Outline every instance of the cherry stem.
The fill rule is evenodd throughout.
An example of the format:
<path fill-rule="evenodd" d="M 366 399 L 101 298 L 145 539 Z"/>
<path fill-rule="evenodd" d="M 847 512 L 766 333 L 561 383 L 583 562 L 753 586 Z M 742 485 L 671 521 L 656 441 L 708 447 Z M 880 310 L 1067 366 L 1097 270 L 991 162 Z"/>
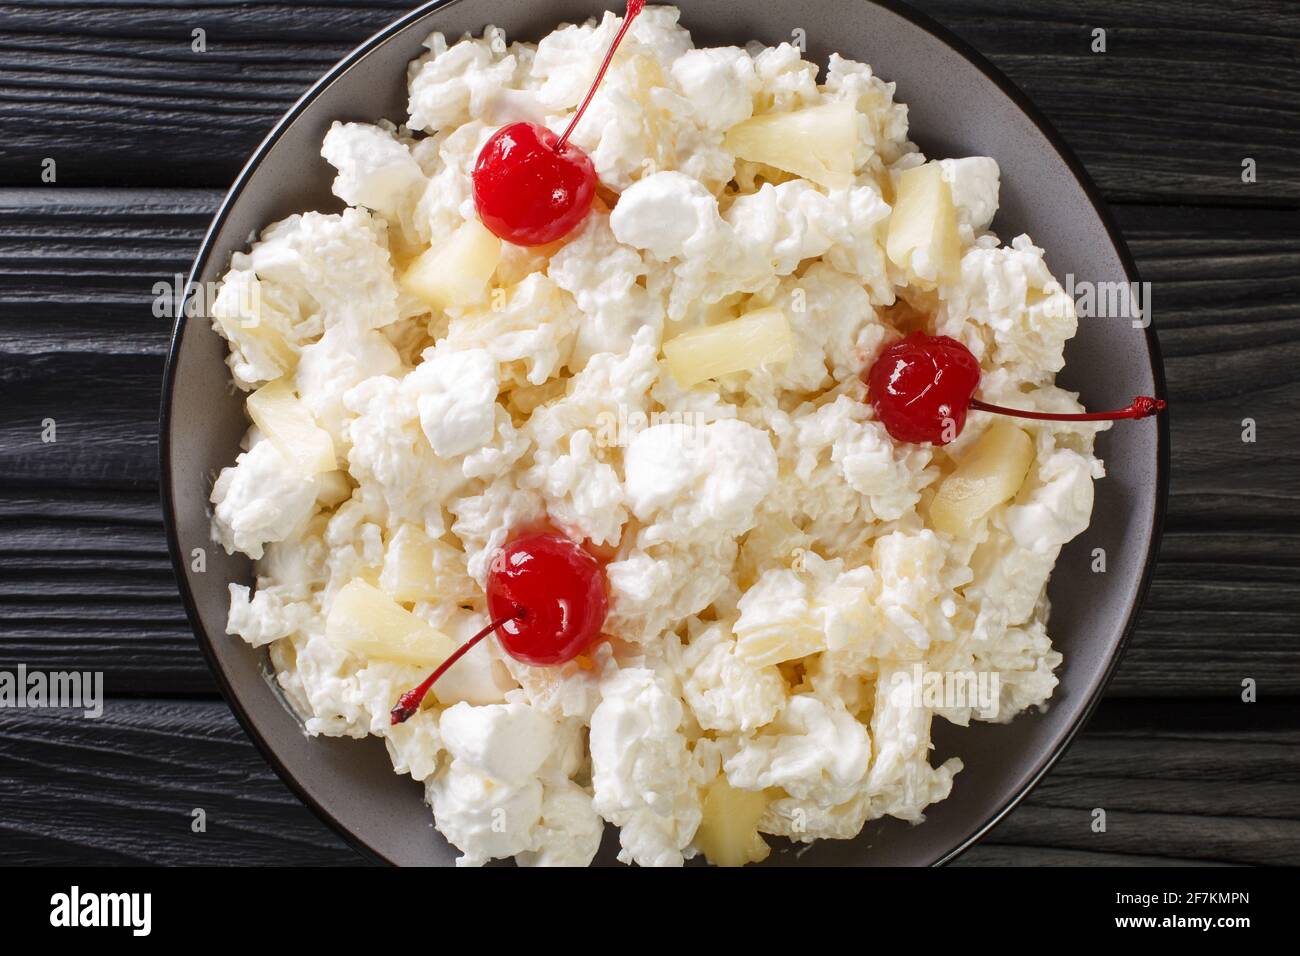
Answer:
<path fill-rule="evenodd" d="M 970 408 L 993 413 L 1029 419 L 1051 421 L 1104 421 L 1126 419 L 1141 419 L 1155 414 L 1166 409 L 1165 400 L 1144 396 L 1137 396 L 1128 407 L 1116 411 L 1072 414 L 1052 413 L 1017 409 L 991 404 L 975 399 L 970 400 Z"/>
<path fill-rule="evenodd" d="M 561 137 L 555 142 L 553 149 L 557 152 L 562 150 L 593 98 L 599 85 L 611 64 L 616 51 L 624 38 L 636 16 L 641 13 L 645 5 L 645 0 L 628 0 L 625 16 L 622 25 L 605 57 L 585 98 Z"/>
<path fill-rule="evenodd" d="M 518 609 L 511 614 L 502 617 L 492 622 L 464 643 L 441 664 L 418 686 L 402 695 L 390 713 L 392 726 L 401 724 L 418 712 L 427 693 L 438 679 L 464 655 L 486 637 L 510 621 L 521 619 L 525 616 L 523 609 Z"/>

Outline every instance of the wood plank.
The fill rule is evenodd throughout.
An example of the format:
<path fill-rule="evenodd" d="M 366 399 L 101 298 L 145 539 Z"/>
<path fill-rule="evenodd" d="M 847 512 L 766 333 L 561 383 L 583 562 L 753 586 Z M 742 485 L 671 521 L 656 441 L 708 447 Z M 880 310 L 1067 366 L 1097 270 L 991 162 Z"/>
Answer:
<path fill-rule="evenodd" d="M 0 190 L 0 350 L 33 354 L 78 351 L 98 355 L 165 355 L 173 324 L 168 314 L 155 314 L 156 284 L 183 285 L 194 256 L 222 195 L 212 190 L 32 189 Z"/>
<path fill-rule="evenodd" d="M 44 157 L 58 160 L 61 185 L 225 185 L 286 108 L 351 47 L 410 8 L 410 0 L 276 2 L 155 4 L 134 0 L 8 0 L 0 8 L 0 185 L 37 184 Z M 1028 94 L 1063 133 L 1110 199 L 1183 202 L 1188 195 L 1215 202 L 1294 205 L 1300 198 L 1300 133 L 1293 122 L 1300 71 L 1294 48 L 1300 33 L 1300 7 L 1275 0 L 1238 0 L 1227 30 L 1217 0 L 1171 4 L 1149 0 L 1075 0 L 1048 4 L 1037 0 L 918 0 L 917 5 L 984 53 Z M 1258 182 L 1243 185 L 1240 165 L 1245 156 L 1257 160 Z M 1091 53 L 1092 30 L 1107 29 L 1107 53 Z M 191 30 L 207 30 L 208 52 L 191 52 Z"/>
<path fill-rule="evenodd" d="M 156 500 L 156 424 L 158 389 L 170 321 L 152 315 L 153 285 L 185 270 L 220 194 L 202 190 L 0 190 L 0 477 L 7 485 L 0 497 L 0 633 L 5 657 L 51 668 L 91 666 L 107 669 L 118 693 L 211 693 L 213 686 L 174 592 Z M 1294 409 L 1300 402 L 1300 239 L 1292 214 L 1265 211 L 1123 206 L 1118 212 L 1145 278 L 1154 283 L 1155 320 L 1166 356 L 1171 395 L 1174 475 L 1168 527 L 1153 588 L 1137 634 L 1110 689 L 1113 695 L 1236 697 L 1243 677 L 1254 677 L 1266 696 L 1300 695 L 1300 660 L 1294 652 L 1300 581 L 1300 453 Z M 1246 445 L 1239 439 L 1244 416 L 1258 421 L 1259 441 Z M 56 420 L 58 442 L 41 442 L 41 422 Z"/>
<path fill-rule="evenodd" d="M 0 473 L 14 480 L 79 484 L 83 486 L 141 488 L 156 487 L 158 470 L 156 442 L 159 386 L 164 366 L 162 355 L 103 356 L 85 352 L 46 354 L 0 352 L 0 399 L 9 405 L 0 421 Z M 46 427 L 53 422 L 52 442 Z"/>
<path fill-rule="evenodd" d="M 176 861 L 214 865 L 336 865 L 363 861 L 312 815 L 271 773 L 222 703 L 114 699 L 98 722 L 60 711 L 0 711 L 0 818 L 7 864 L 126 864 Z M 1300 862 L 1300 826 L 1293 797 L 1278 796 L 1300 780 L 1300 715 L 1294 706 L 1250 711 L 1254 729 L 1244 730 L 1238 706 L 1188 703 L 1170 706 L 1108 703 L 1037 790 L 960 863 L 964 865 L 1182 865 L 1203 861 L 1222 864 Z M 1091 811 L 1098 806 L 1107 809 L 1107 833 L 1091 833 Z M 197 807 L 207 811 L 207 833 L 191 833 L 191 812 Z M 1221 787 L 1233 783 L 1240 792 L 1225 801 Z M 61 809 L 57 821 L 46 810 L 52 803 Z"/>
<path fill-rule="evenodd" d="M 1030 846 L 1054 845 L 1068 850 L 1144 856 L 1157 855 L 1200 862 L 1221 862 L 1258 865 L 1295 865 L 1300 862 L 1300 822 L 1293 820 L 1252 820 L 1232 818 L 1220 813 L 1198 816 L 1118 810 L 1107 812 L 1107 833 L 1093 833 L 1089 827 L 1092 807 L 1058 809 L 1027 802 L 990 837 L 990 843 L 999 840 Z M 1136 784 L 1136 790 L 1146 789 L 1144 784 Z"/>
<path fill-rule="evenodd" d="M 343 865 L 364 861 L 297 800 L 262 759 L 222 702 L 112 701 L 101 720 L 87 720 L 69 711 L 0 711 L 0 831 L 6 865 L 108 865 L 176 863 L 242 865 Z M 205 811 L 207 831 L 199 834 L 191 830 L 194 809 Z"/>
<path fill-rule="evenodd" d="M 1300 731 L 1300 707 L 1294 704 L 1108 702 L 1030 797 L 993 831 L 968 862 L 978 863 L 1041 853 L 1060 854 L 1059 862 L 1147 865 L 1147 861 L 1293 865 L 1300 863 Z M 1106 810 L 1106 832 L 1094 833 L 1091 826 L 1095 808 Z"/>
<path fill-rule="evenodd" d="M 1230 27 L 1225 21 L 1223 5 L 1212 0 L 1172 3 L 1150 0 L 1079 0 L 1055 3 L 996 0 L 916 0 L 915 4 L 971 43 L 1022 89 L 1060 131 L 1109 200 L 1236 203 L 1295 202 L 1300 196 L 1300 142 L 1294 122 L 1300 7 L 1271 0 L 1233 2 Z M 1249 185 L 1241 183 L 1242 159 L 1255 158 L 1260 181 Z M 1106 53 L 1091 52 L 1094 29 L 1106 30 Z"/>
<path fill-rule="evenodd" d="M 9 478 L 122 487 L 156 486 L 158 471 L 156 445 L 159 387 L 173 320 L 155 315 L 155 285 L 181 285 L 220 196 L 212 191 L 0 190 L 0 394 L 7 404 L 0 418 L 0 473 Z M 44 441 L 46 421 L 55 422 L 55 442 Z"/>
<path fill-rule="evenodd" d="M 47 489 L 0 495 L 0 659 L 7 667 L 22 662 L 35 669 L 103 671 L 108 694 L 216 694 L 216 686 L 202 656 L 180 600 L 167 552 L 156 491 L 151 488 L 92 491 Z"/>

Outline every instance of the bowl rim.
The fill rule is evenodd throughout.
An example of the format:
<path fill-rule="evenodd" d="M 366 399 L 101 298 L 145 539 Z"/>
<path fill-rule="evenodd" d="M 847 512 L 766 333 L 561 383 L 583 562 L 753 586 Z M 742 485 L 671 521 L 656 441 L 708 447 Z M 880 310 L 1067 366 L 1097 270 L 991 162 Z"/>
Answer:
<path fill-rule="evenodd" d="M 397 865 L 327 811 L 287 768 L 251 718 L 212 650 L 212 640 L 200 616 L 186 572 L 187 565 L 180 544 L 172 491 L 171 416 L 182 340 L 187 322 L 184 306 L 177 313 L 163 373 L 159 421 L 160 496 L 170 559 L 190 626 L 226 702 L 246 734 L 289 789 L 347 843 L 377 863 Z M 976 844 L 1024 799 L 1061 758 L 1095 712 L 1133 634 L 1155 570 L 1166 512 L 1169 487 L 1169 427 L 1167 414 L 1156 416 L 1156 486 L 1152 520 L 1145 536 L 1148 543 L 1138 586 L 1118 640 L 1109 652 L 1105 668 L 1088 693 L 1088 697 L 1076 720 L 1038 757 L 1024 784 L 957 845 L 929 863 L 933 866 L 947 865 Z M 1131 282 L 1141 281 L 1136 264 L 1104 198 L 1076 155 L 1053 125 L 1018 87 L 974 47 L 928 15 L 899 0 L 861 0 L 890 11 L 923 30 L 969 62 L 1004 93 L 1048 141 L 1083 190 Z M 463 0 L 428 0 L 375 33 L 343 57 L 294 102 L 252 153 L 219 205 L 195 255 L 184 296 L 185 304 L 212 253 L 214 242 L 229 213 L 271 148 L 324 89 L 343 76 L 355 63 L 426 15 Z M 1155 397 L 1167 399 L 1163 361 L 1153 323 L 1143 329 Z"/>

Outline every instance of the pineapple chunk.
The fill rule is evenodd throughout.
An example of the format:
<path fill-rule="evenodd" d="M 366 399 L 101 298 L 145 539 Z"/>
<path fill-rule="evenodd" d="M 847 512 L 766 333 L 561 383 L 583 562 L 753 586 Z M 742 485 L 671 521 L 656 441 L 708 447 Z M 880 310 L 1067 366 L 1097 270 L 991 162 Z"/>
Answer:
<path fill-rule="evenodd" d="M 461 307 L 481 303 L 486 296 L 488 285 L 502 256 L 502 242 L 477 220 L 470 220 L 463 223 L 443 246 L 426 250 L 412 261 L 402 275 L 400 281 L 402 288 L 433 309 L 441 311 L 451 307 Z"/>
<path fill-rule="evenodd" d="M 791 112 L 762 114 L 739 123 L 727 132 L 723 146 L 739 159 L 765 164 L 794 174 L 830 189 L 843 189 L 852 185 L 857 137 L 858 114 L 853 104 L 845 100 Z"/>
<path fill-rule="evenodd" d="M 351 496 L 353 487 L 348 478 L 348 472 L 341 470 L 322 473 L 318 477 L 319 487 L 317 497 L 317 502 L 327 508 L 334 508 L 341 504 Z"/>
<path fill-rule="evenodd" d="M 769 803 L 769 797 L 763 792 L 746 791 L 732 788 L 722 775 L 705 788 L 702 799 L 702 820 L 695 834 L 694 842 L 711 864 L 722 867 L 736 867 L 763 860 L 770 854 L 770 848 L 758 833 L 757 826 Z"/>
<path fill-rule="evenodd" d="M 255 349 L 268 358 L 273 365 L 282 373 L 287 373 L 295 368 L 298 356 L 288 344 L 282 334 L 270 325 L 252 321 L 246 321 L 228 314 L 220 314 L 215 317 L 226 339 L 239 345 L 245 352 Z"/>
<path fill-rule="evenodd" d="M 756 525 L 745 536 L 738 556 L 737 567 L 737 580 L 745 590 L 757 581 L 766 567 L 783 565 L 793 558 L 796 548 L 807 542 L 807 537 L 787 514 L 780 512 L 759 512 Z"/>
<path fill-rule="evenodd" d="M 248 397 L 247 406 L 250 417 L 264 436 L 270 440 L 284 457 L 298 466 L 308 476 L 335 471 L 338 466 L 333 440 L 328 432 L 318 426 L 308 408 L 300 402 L 287 378 L 281 378 L 265 385 Z"/>
<path fill-rule="evenodd" d="M 960 267 L 961 249 L 956 212 L 948 183 L 943 179 L 941 166 L 935 161 L 903 172 L 898 178 L 897 193 L 887 233 L 886 250 L 889 259 L 911 278 L 931 283 L 945 283 L 954 280 Z"/>
<path fill-rule="evenodd" d="M 289 372 L 296 366 L 298 355 L 286 340 L 281 330 L 292 324 L 282 310 L 276 308 L 255 275 L 249 272 L 233 271 L 226 277 L 211 307 L 212 316 L 224 337 L 243 351 L 248 358 L 266 360 L 282 374 Z"/>
<path fill-rule="evenodd" d="M 929 507 L 930 524 L 937 530 L 957 535 L 969 530 L 991 510 L 1014 497 L 1023 483 L 1034 458 L 1034 444 L 1028 434 L 1010 422 L 997 421 L 982 435 L 955 469 L 941 484 Z"/>
<path fill-rule="evenodd" d="M 794 621 L 782 621 L 772 626 L 748 630 L 737 638 L 736 654 L 755 667 L 769 666 L 803 658 L 826 650 L 826 631 L 810 619 Z"/>
<path fill-rule="evenodd" d="M 682 388 L 689 388 L 705 380 L 771 363 L 788 360 L 793 354 L 794 340 L 788 321 L 778 308 L 765 308 L 747 314 L 737 319 L 688 331 L 666 342 L 662 349 L 669 370 Z"/>
<path fill-rule="evenodd" d="M 393 599 L 362 579 L 354 579 L 342 588 L 335 597 L 326 620 L 326 635 L 328 639 L 364 658 L 382 660 L 419 667 L 435 668 L 456 650 L 456 644 L 451 639 L 396 603 Z"/>
<path fill-rule="evenodd" d="M 434 601 L 438 598 L 433 579 L 433 542 L 415 525 L 403 525 L 392 538 L 387 547 L 379 580 L 380 588 L 398 602 Z"/>
<path fill-rule="evenodd" d="M 632 78 L 630 91 L 637 104 L 637 114 L 646 127 L 646 142 L 651 145 L 651 153 L 646 158 L 646 162 L 654 169 L 672 168 L 676 165 L 673 146 L 675 139 L 674 132 L 665 124 L 671 124 L 672 118 L 655 97 L 655 92 L 670 84 L 660 65 L 653 57 L 639 53 L 630 57 L 624 72 L 625 78 L 629 73 Z M 716 184 L 720 188 L 725 186 L 725 182 Z"/>
<path fill-rule="evenodd" d="M 446 541 L 430 539 L 418 526 L 408 524 L 401 527 L 388 544 L 379 581 L 380 587 L 398 602 L 435 601 L 461 604 L 477 597 L 478 587 L 465 569 L 464 555 Z"/>

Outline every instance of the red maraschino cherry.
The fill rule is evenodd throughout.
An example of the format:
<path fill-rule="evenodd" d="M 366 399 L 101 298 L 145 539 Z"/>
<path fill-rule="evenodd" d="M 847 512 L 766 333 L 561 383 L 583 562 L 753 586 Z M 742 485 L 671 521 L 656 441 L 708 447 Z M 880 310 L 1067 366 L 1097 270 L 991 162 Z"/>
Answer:
<path fill-rule="evenodd" d="M 987 403 L 972 398 L 982 376 L 977 359 L 964 345 L 952 338 L 915 331 L 886 348 L 862 376 L 868 388 L 868 396 L 878 418 L 896 441 L 943 445 L 955 439 L 963 429 L 968 409 L 1038 420 L 1061 421 L 1096 421 L 1145 418 L 1165 409 L 1164 400 L 1139 395 L 1128 408 L 1110 412 L 1065 414 L 1014 409 Z"/>
<path fill-rule="evenodd" d="M 625 18 L 587 94 L 563 134 L 557 137 L 552 131 L 536 123 L 518 122 L 502 127 L 485 144 L 478 157 L 472 177 L 476 207 L 482 223 L 497 237 L 520 246 L 542 245 L 562 239 L 580 225 L 589 212 L 596 192 L 597 176 L 592 161 L 585 152 L 568 140 L 587 108 L 635 17 L 642 12 L 646 0 L 628 0 Z"/>
<path fill-rule="evenodd" d="M 513 539 L 493 559 L 487 579 L 487 604 L 492 623 L 463 644 L 420 685 L 402 695 L 391 712 L 392 724 L 400 724 L 415 714 L 432 685 L 469 650 L 495 630 L 503 649 L 517 660 L 537 666 L 552 666 L 574 659 L 599 636 L 608 612 L 608 588 L 603 568 L 593 556 L 567 537 L 550 532 L 532 532 Z"/>

